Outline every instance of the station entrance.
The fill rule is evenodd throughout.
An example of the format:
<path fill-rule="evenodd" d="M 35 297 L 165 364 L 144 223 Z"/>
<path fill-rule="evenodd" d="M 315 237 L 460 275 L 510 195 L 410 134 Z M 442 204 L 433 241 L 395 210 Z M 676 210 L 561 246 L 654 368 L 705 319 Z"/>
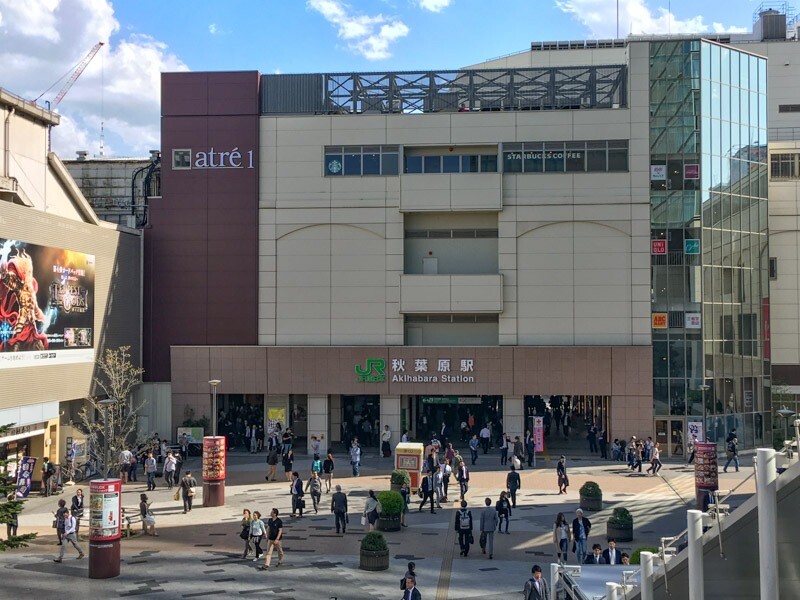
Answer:
<path fill-rule="evenodd" d="M 524 399 L 525 427 L 532 430 L 535 416 L 543 417 L 545 444 L 546 451 L 552 455 L 567 451 L 571 453 L 584 453 L 591 454 L 587 436 L 592 428 L 596 429 L 598 442 L 602 431 L 606 433 L 609 443 L 614 440 L 611 428 L 610 396 L 598 395 L 526 395 Z"/>
<path fill-rule="evenodd" d="M 477 434 L 487 423 L 492 433 L 492 439 L 499 439 L 502 433 L 503 403 L 503 396 L 435 396 L 426 395 L 411 397 L 416 417 L 416 440 L 428 442 L 435 432 L 441 443 L 451 442 L 457 447 L 465 447 L 473 433 Z"/>

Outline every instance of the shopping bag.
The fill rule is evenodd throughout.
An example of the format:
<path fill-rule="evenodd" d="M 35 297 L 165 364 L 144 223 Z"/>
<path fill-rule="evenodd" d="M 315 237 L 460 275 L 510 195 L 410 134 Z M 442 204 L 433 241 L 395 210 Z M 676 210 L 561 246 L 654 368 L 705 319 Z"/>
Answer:
<path fill-rule="evenodd" d="M 180 490 L 178 489 L 173 496 L 173 500 L 175 501 L 179 501 L 180 497 Z"/>
<path fill-rule="evenodd" d="M 360 521 L 362 526 L 365 525 L 366 525 L 366 517 L 362 515 Z"/>

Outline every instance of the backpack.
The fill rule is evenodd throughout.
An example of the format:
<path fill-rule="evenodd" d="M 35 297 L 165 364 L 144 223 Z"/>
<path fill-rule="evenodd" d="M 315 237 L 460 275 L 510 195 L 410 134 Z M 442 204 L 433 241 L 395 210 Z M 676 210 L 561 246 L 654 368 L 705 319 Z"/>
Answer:
<path fill-rule="evenodd" d="M 470 515 L 468 511 L 461 511 L 459 519 L 459 525 L 460 529 L 468 530 L 470 527 Z"/>

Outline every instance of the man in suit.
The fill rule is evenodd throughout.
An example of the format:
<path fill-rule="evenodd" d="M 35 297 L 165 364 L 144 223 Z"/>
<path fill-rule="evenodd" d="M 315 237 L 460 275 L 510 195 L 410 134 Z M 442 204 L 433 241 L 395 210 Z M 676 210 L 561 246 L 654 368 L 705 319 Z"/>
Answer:
<path fill-rule="evenodd" d="M 341 530 L 343 534 L 346 533 L 346 527 L 348 506 L 346 494 L 342 492 L 341 485 L 335 485 L 335 492 L 331 498 L 331 512 L 333 512 L 335 517 L 336 533 L 339 534 L 341 525 Z"/>
<path fill-rule="evenodd" d="M 481 513 L 480 518 L 480 528 L 481 536 L 486 538 L 485 544 L 482 548 L 482 552 L 486 555 L 488 547 L 489 559 L 493 559 L 493 540 L 495 529 L 498 528 L 499 521 L 498 512 L 492 505 L 491 497 L 484 500 L 486 506 Z"/>
<path fill-rule="evenodd" d="M 613 565 L 618 565 L 622 563 L 622 559 L 621 554 L 616 548 L 616 544 L 615 539 L 611 538 L 608 542 L 609 544 L 609 548 L 603 551 L 602 555 L 604 560 L 606 564 Z"/>
<path fill-rule="evenodd" d="M 423 479 L 420 487 L 422 494 L 422 501 L 419 506 L 419 512 L 421 512 L 426 502 L 430 500 L 431 514 L 435 514 L 434 505 L 434 484 L 432 471 L 429 470 L 427 474 Z"/>
<path fill-rule="evenodd" d="M 421 594 L 416 587 L 416 582 L 415 577 L 408 575 L 410 576 L 406 576 L 406 588 L 402 600 L 421 600 Z"/>
<path fill-rule="evenodd" d="M 584 564 L 599 565 L 607 564 L 602 554 L 602 550 L 600 544 L 594 544 L 592 548 L 593 553 L 585 558 Z"/>
<path fill-rule="evenodd" d="M 510 471 L 507 476 L 506 487 L 509 491 L 512 502 L 512 507 L 516 508 L 516 496 L 517 492 L 521 487 L 521 482 L 519 473 L 517 473 L 513 463 L 510 467 Z"/>
<path fill-rule="evenodd" d="M 532 569 L 533 577 L 526 582 L 523 593 L 524 600 L 550 600 L 550 597 L 548 585 L 546 581 L 542 576 L 542 571 L 540 565 L 534 565 Z"/>

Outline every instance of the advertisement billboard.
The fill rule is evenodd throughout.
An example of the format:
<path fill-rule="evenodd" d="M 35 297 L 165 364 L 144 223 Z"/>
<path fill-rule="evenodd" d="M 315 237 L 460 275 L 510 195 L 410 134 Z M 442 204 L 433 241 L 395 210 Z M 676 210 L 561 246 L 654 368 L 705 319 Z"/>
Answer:
<path fill-rule="evenodd" d="M 212 437 L 212 436 L 203 437 L 203 448 L 202 479 L 205 481 L 215 481 L 224 480 L 226 476 L 226 438 L 223 436 Z"/>
<path fill-rule="evenodd" d="M 697 508 L 701 510 L 704 497 L 709 493 L 718 489 L 718 468 L 717 445 L 715 442 L 695 442 L 695 484 Z"/>
<path fill-rule="evenodd" d="M 544 434 L 543 436 L 544 428 L 543 417 L 534 417 L 534 444 L 535 452 L 544 452 Z"/>
<path fill-rule="evenodd" d="M 17 475 L 17 486 L 15 494 L 15 499 L 27 498 L 31 490 L 33 472 L 35 467 L 36 459 L 35 457 L 29 457 L 25 456 L 20 459 Z"/>
<path fill-rule="evenodd" d="M 16 240 L 0 238 L 0 368 L 92 362 L 94 358 L 94 300 L 95 256 L 74 251 L 38 245 Z"/>
<path fill-rule="evenodd" d="M 105 541 L 119 539 L 121 535 L 121 479 L 109 479 L 107 480 L 90 481 L 90 541 Z"/>

